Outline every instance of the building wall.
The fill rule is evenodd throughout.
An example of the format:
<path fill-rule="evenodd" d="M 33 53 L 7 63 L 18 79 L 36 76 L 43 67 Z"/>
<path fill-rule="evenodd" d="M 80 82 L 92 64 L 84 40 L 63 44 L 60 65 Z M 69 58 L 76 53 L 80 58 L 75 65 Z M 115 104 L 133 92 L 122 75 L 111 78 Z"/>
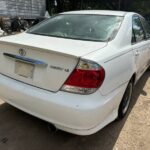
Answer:
<path fill-rule="evenodd" d="M 45 0 L 0 0 L 0 15 L 2 16 L 6 16 L 10 17 L 19 16 L 23 18 L 31 19 L 44 16 L 45 14 L 46 7 L 46 3 Z"/>

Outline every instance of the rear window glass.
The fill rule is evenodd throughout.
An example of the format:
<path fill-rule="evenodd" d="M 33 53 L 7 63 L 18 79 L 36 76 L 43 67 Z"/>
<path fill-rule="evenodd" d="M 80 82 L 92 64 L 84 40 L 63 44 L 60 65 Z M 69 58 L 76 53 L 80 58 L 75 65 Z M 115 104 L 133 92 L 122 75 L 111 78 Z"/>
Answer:
<path fill-rule="evenodd" d="M 95 15 L 58 15 L 42 23 L 35 26 L 27 31 L 27 33 L 35 34 L 40 35 L 56 37 L 65 38 L 82 40 L 99 41 L 105 41 L 112 40 L 116 35 L 122 22 L 123 18 L 124 17 L 115 16 Z"/>

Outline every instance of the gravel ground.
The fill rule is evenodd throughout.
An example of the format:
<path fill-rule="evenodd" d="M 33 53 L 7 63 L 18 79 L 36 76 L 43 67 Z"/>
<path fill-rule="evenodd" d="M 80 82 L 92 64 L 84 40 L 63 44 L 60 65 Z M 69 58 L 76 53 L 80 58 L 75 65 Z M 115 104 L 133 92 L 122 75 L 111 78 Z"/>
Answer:
<path fill-rule="evenodd" d="M 150 72 L 146 72 L 137 85 L 136 85 L 130 110 L 126 118 L 118 122 L 116 121 L 110 124 L 106 127 L 94 135 L 83 137 L 78 136 L 70 134 L 60 131 L 55 132 L 50 132 L 48 129 L 47 123 L 29 115 L 7 104 L 0 100 L 0 150 L 113 150 L 150 150 Z"/>

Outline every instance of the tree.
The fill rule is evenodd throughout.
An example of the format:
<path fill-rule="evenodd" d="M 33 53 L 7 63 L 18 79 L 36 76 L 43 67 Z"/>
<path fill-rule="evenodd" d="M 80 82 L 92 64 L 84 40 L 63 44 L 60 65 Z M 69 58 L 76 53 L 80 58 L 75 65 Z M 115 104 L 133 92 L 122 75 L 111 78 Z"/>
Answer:
<path fill-rule="evenodd" d="M 89 9 L 101 9 L 116 10 L 133 11 L 139 12 L 143 14 L 150 14 L 150 8 L 149 10 L 150 2 L 149 0 L 114 0 L 47 0 L 47 10 L 49 10 L 50 14 L 63 12 L 64 11 L 76 10 Z M 57 5 L 54 4 L 57 3 Z"/>

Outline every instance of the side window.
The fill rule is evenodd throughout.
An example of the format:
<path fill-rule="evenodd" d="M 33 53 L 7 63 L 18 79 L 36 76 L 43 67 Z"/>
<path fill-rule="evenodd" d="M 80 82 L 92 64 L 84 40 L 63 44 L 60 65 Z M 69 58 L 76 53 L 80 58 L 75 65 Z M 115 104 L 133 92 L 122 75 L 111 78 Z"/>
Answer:
<path fill-rule="evenodd" d="M 145 31 L 146 37 L 146 39 L 150 39 L 150 27 L 146 20 L 143 18 L 141 18 L 141 21 L 143 25 Z"/>
<path fill-rule="evenodd" d="M 133 16 L 133 32 L 132 39 L 132 43 L 136 43 L 140 42 L 145 39 L 145 34 L 141 21 L 138 16 Z"/>

